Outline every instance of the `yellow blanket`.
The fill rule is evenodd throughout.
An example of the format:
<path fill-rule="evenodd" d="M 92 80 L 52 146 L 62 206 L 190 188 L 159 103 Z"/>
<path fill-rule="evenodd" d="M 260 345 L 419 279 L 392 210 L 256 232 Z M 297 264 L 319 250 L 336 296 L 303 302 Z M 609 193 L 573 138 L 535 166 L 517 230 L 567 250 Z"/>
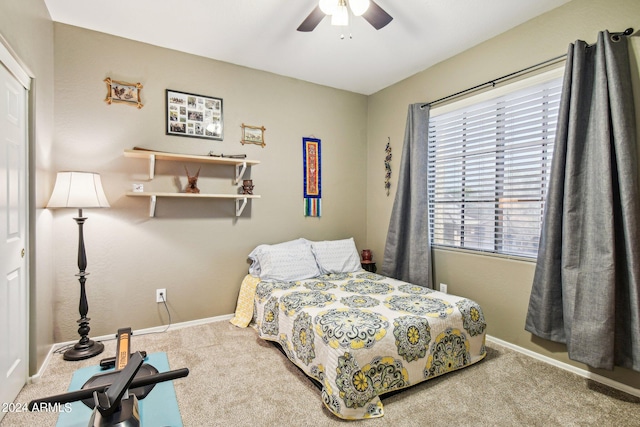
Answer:
<path fill-rule="evenodd" d="M 260 281 L 260 278 L 247 274 L 243 280 L 239 294 L 234 318 L 229 321 L 234 325 L 240 327 L 247 327 L 249 324 L 253 316 L 255 294 L 257 286 Z"/>

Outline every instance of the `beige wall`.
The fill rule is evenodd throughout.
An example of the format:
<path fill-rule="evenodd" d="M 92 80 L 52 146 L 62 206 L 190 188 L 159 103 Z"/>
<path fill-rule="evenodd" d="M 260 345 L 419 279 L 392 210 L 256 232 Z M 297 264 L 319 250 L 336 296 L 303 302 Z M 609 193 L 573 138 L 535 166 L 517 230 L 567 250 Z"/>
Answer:
<path fill-rule="evenodd" d="M 394 197 L 407 109 L 409 104 L 434 100 L 565 53 L 569 44 L 577 39 L 594 42 L 600 30 L 622 31 L 629 27 L 639 28 L 640 4 L 637 0 L 573 0 L 567 4 L 468 50 L 369 97 L 368 130 L 368 164 L 367 181 L 372 183 L 367 190 L 367 242 L 378 261 L 382 261 L 387 228 Z M 531 262 L 442 250 L 433 250 L 435 283 L 447 283 L 449 292 L 472 298 L 481 304 L 486 316 L 490 335 L 555 359 L 586 369 L 588 367 L 568 360 L 564 346 L 536 338 L 524 330 L 524 325 L 535 264 Z M 391 138 L 394 158 L 393 162 L 392 195 L 385 196 L 382 183 L 384 172 L 384 149 L 387 137 Z M 640 387 L 640 374 L 626 369 L 616 369 L 612 372 L 594 371 L 636 388 Z M 632 37 L 633 73 L 638 76 L 640 49 L 640 38 Z M 640 120 L 640 91 L 636 91 L 636 113 Z"/>
<path fill-rule="evenodd" d="M 55 163 L 57 170 L 88 170 L 100 172 L 111 209 L 86 210 L 85 234 L 89 275 L 87 283 L 92 336 L 115 333 L 118 327 L 146 328 L 160 325 L 168 321 L 163 308 L 155 302 L 155 288 L 166 288 L 173 323 L 233 313 L 239 288 L 248 267 L 246 256 L 259 243 L 275 243 L 300 237 L 316 240 L 354 237 L 359 249 L 365 244 L 366 152 L 366 96 L 325 87 L 62 24 L 55 24 Z M 123 150 L 138 146 L 184 153 L 205 154 L 211 151 L 227 154 L 247 153 L 248 158 L 261 161 L 249 173 L 261 198 L 250 202 L 242 216 L 236 219 L 233 200 L 159 200 L 155 218 L 148 218 L 149 200 L 125 196 L 133 183 L 144 183 L 145 189 L 173 192 L 186 182 L 183 162 L 158 162 L 156 179 L 148 181 L 148 162 L 123 157 Z M 72 211 L 58 211 L 54 213 L 56 282 L 55 341 L 76 339 L 78 292 L 76 277 L 77 230 Z M 224 142 L 165 135 L 165 89 L 224 98 Z M 313 136 L 322 139 L 322 218 L 303 217 L 302 182 L 302 136 Z M 105 78 L 142 83 L 142 110 L 120 104 L 107 105 Z M 233 166 L 203 166 L 198 184 L 203 193 L 237 192 L 232 182 Z M 266 147 L 240 144 L 242 123 L 266 127 Z M 191 163 L 189 170 L 193 174 L 199 165 Z"/>
<path fill-rule="evenodd" d="M 29 0 L 17 1 L 1 0 L 0 5 L 0 35 L 26 69 L 33 79 L 29 102 L 30 130 L 29 150 L 30 164 L 30 236 L 29 248 L 30 258 L 30 318 L 29 322 L 30 334 L 29 340 L 30 350 L 30 374 L 35 374 L 45 358 L 53 342 L 53 307 L 52 303 L 54 292 L 53 267 L 51 255 L 52 251 L 52 219 L 50 213 L 42 209 L 48 198 L 53 177 L 51 156 L 53 137 L 53 26 L 47 10 L 42 0 Z"/>
<path fill-rule="evenodd" d="M 77 231 L 72 212 L 43 210 L 53 185 L 54 171 L 68 169 L 100 171 L 112 209 L 85 212 L 89 218 L 85 227 L 90 276 L 88 282 L 92 336 L 113 333 L 117 327 L 129 325 L 137 329 L 166 323 L 164 313 L 153 300 L 155 288 L 166 288 L 174 322 L 232 313 L 239 283 L 247 267 L 244 257 L 257 243 L 276 242 L 300 236 L 318 240 L 354 236 L 359 248 L 371 247 L 377 260 L 381 261 L 398 171 L 407 107 L 409 103 L 430 101 L 566 52 L 567 44 L 578 38 L 593 42 L 600 29 L 620 30 L 637 25 L 640 5 L 636 0 L 576 0 L 371 96 L 366 97 L 50 22 L 43 0 L 0 1 L 0 33 L 36 80 L 32 97 L 32 246 L 30 326 L 31 373 L 36 373 L 53 341 L 76 340 L 78 288 L 76 274 Z M 478 300 L 485 309 L 491 335 L 556 359 L 585 368 L 568 360 L 563 346 L 536 339 L 523 330 L 534 263 L 438 250 L 434 251 L 436 283 L 447 283 L 451 292 Z M 251 202 L 242 218 L 234 218 L 232 201 L 160 201 L 156 219 L 147 218 L 147 201 L 125 197 L 132 182 L 143 182 L 147 188 L 175 190 L 173 176 L 184 182 L 183 164 L 159 163 L 159 177 L 150 183 L 145 177 L 147 165 L 143 161 L 123 158 L 122 151 L 137 145 L 184 152 L 244 153 L 262 162 L 250 172 L 262 199 Z M 164 90 L 168 88 L 224 98 L 225 138 L 222 143 L 164 135 Z M 312 135 L 323 139 L 324 213 L 322 219 L 304 218 L 301 213 L 301 137 Z M 104 104 L 104 77 L 143 83 L 143 109 Z M 203 191 L 232 191 L 232 168 L 203 168 L 200 184 Z M 240 123 L 265 125 L 267 148 L 239 145 Z M 394 155 L 391 196 L 383 194 L 384 146 L 390 137 Z M 613 373 L 597 372 L 638 388 L 638 374 L 617 368 Z M 638 75 L 639 40 L 635 37 L 634 74 Z M 54 27 L 55 31 L 55 130 L 54 125 Z"/>

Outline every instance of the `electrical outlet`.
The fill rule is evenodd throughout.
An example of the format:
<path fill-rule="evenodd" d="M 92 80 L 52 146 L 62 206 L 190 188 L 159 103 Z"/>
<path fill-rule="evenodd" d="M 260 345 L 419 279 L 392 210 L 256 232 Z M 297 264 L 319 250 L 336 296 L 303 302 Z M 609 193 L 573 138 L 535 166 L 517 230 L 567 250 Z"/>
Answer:
<path fill-rule="evenodd" d="M 166 289 L 156 289 L 156 302 L 158 303 L 162 303 L 167 301 L 167 294 Z"/>
<path fill-rule="evenodd" d="M 440 292 L 445 293 L 447 293 L 448 287 L 448 285 L 443 283 L 440 283 Z"/>

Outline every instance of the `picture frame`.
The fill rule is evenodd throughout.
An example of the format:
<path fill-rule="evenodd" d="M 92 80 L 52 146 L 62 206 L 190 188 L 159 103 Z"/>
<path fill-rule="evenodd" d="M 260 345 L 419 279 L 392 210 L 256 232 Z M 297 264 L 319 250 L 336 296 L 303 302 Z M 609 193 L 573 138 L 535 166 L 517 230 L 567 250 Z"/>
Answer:
<path fill-rule="evenodd" d="M 223 115 L 223 99 L 215 97 L 200 95 L 168 89 L 166 89 L 166 134 L 171 135 L 216 140 L 222 141 L 224 128 Z"/>
<path fill-rule="evenodd" d="M 139 83 L 131 83 L 113 80 L 108 76 L 104 81 L 107 86 L 107 95 L 105 99 L 105 102 L 110 105 L 113 103 L 121 103 L 136 106 L 139 110 L 144 106 L 141 102 L 140 93 L 143 85 Z"/>
<path fill-rule="evenodd" d="M 259 145 L 263 147 L 266 145 L 264 137 L 264 133 L 266 129 L 264 126 L 254 126 L 246 125 L 242 122 L 242 136 L 241 141 L 242 145 L 247 144 L 252 144 Z"/>

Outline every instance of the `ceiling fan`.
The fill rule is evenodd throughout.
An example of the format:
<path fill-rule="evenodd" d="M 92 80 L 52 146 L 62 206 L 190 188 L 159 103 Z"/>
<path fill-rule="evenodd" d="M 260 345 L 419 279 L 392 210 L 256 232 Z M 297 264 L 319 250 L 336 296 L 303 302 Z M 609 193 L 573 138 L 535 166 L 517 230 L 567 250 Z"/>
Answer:
<path fill-rule="evenodd" d="M 349 13 L 348 6 L 354 16 L 361 16 L 373 26 L 377 30 L 381 29 L 394 19 L 391 16 L 372 0 L 319 0 L 319 3 L 297 29 L 297 31 L 306 32 L 313 31 L 323 18 L 327 15 L 331 16 L 332 25 L 348 25 Z"/>

